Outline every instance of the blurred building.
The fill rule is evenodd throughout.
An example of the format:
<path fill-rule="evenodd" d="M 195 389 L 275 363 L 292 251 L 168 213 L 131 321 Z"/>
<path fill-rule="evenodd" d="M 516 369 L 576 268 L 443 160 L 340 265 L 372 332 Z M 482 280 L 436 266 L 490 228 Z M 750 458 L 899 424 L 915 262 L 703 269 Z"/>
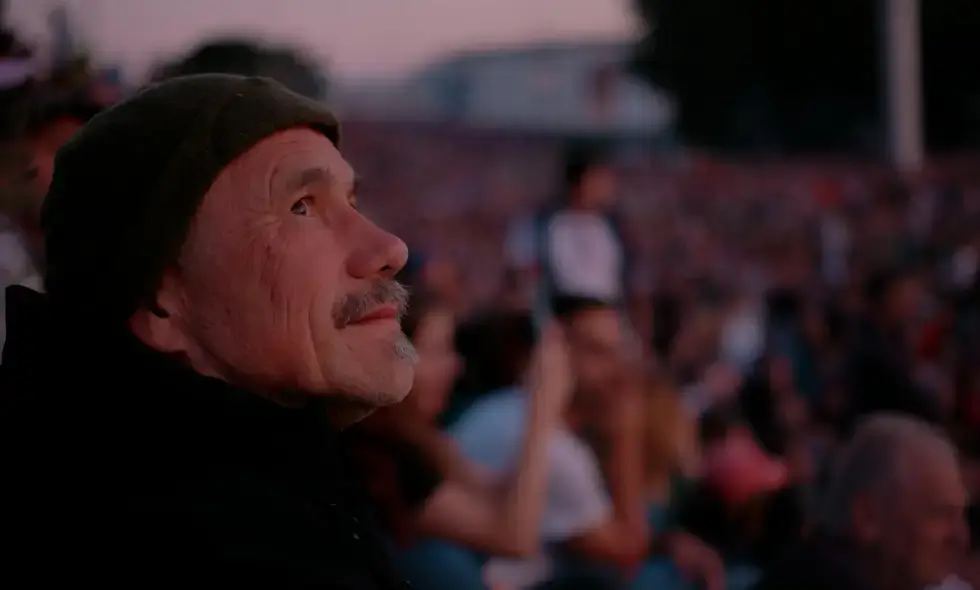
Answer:
<path fill-rule="evenodd" d="M 461 53 L 432 64 L 403 83 L 350 88 L 334 97 L 345 106 L 348 113 L 359 117 L 404 118 L 451 121 L 469 126 L 576 135 L 623 135 L 648 137 L 666 135 L 671 127 L 674 112 L 668 99 L 628 73 L 624 68 L 631 48 L 627 42 L 566 42 L 541 44 Z"/>

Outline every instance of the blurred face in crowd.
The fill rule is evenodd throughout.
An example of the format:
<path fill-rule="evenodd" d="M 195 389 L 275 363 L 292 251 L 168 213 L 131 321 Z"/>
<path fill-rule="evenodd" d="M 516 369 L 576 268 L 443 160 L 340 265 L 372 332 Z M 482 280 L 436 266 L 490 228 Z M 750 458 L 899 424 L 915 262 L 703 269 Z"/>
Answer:
<path fill-rule="evenodd" d="M 612 205 L 615 199 L 617 187 L 617 180 L 615 172 L 611 167 L 604 165 L 594 165 L 584 172 L 578 187 L 578 202 L 584 207 L 591 209 L 604 209 Z"/>
<path fill-rule="evenodd" d="M 423 279 L 428 289 L 439 296 L 443 300 L 449 302 L 456 302 L 460 299 L 461 279 L 459 269 L 451 259 L 445 258 L 436 258 L 427 262 L 423 268 L 424 275 Z"/>
<path fill-rule="evenodd" d="M 922 308 L 924 294 L 922 286 L 917 278 L 913 276 L 907 276 L 896 282 L 889 291 L 886 302 L 887 312 L 892 319 L 898 321 L 916 320 Z"/>
<path fill-rule="evenodd" d="M 391 278 L 406 262 L 407 250 L 404 242 L 382 230 L 357 211 L 354 172 L 329 139 L 311 130 L 293 129 L 266 138 L 226 167 L 218 176 L 198 210 L 176 268 L 166 275 L 157 303 L 167 314 L 139 313 L 144 339 L 164 351 L 186 355 L 197 371 L 251 387 L 284 403 L 299 404 L 311 395 L 349 402 L 345 407 L 363 409 L 397 403 L 408 394 L 413 380 L 415 353 L 399 325 L 407 301 L 406 291 Z"/>
<path fill-rule="evenodd" d="M 617 381 L 617 377 L 622 374 L 624 345 L 624 335 L 620 314 L 614 308 L 596 308 L 577 312 L 567 323 L 566 327 L 572 366 L 575 372 L 576 387 L 583 392 L 595 392 L 603 390 L 606 384 Z"/>
<path fill-rule="evenodd" d="M 2 184 L 4 213 L 24 229 L 35 231 L 39 222 L 40 206 L 50 184 L 53 171 L 55 154 L 73 134 L 83 126 L 82 122 L 69 118 L 63 118 L 50 123 L 39 131 L 29 136 L 11 142 L 3 147 L 4 166 Z"/>
<path fill-rule="evenodd" d="M 418 357 L 418 363 L 415 370 L 415 378 L 412 392 L 407 401 L 415 405 L 424 417 L 434 420 L 443 412 L 451 389 L 462 368 L 462 362 L 454 347 L 455 324 L 453 314 L 447 310 L 436 310 L 424 315 L 416 328 L 413 341 Z"/>
<path fill-rule="evenodd" d="M 28 176 L 31 195 L 37 199 L 39 207 L 40 201 L 46 194 L 52 178 L 56 153 L 85 123 L 71 118 L 64 118 L 53 121 L 25 143 L 30 159 Z"/>
<path fill-rule="evenodd" d="M 859 537 L 877 556 L 878 568 L 890 570 L 896 579 L 906 581 L 908 588 L 924 588 L 941 582 L 951 573 L 958 559 L 964 555 L 968 542 L 968 535 L 964 519 L 966 494 L 955 456 L 951 453 L 922 448 L 906 450 L 894 484 L 878 491 L 875 498 L 867 500 L 870 505 L 858 510 L 865 515 L 858 518 Z"/>

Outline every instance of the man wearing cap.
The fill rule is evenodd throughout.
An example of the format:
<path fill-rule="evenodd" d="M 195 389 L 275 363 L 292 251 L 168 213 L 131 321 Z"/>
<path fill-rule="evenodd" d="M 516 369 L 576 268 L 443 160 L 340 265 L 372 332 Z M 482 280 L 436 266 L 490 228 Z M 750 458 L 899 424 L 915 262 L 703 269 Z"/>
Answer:
<path fill-rule="evenodd" d="M 415 353 L 398 326 L 407 295 L 392 278 L 407 260 L 406 245 L 357 213 L 355 174 L 338 150 L 338 125 L 329 111 L 267 79 L 204 74 L 163 82 L 95 117 L 59 151 L 42 213 L 45 253 L 44 294 L 13 286 L 7 297 L 7 340 L 0 372 L 0 468 L 3 475 L 0 529 L 6 537 L 3 587 L 39 586 L 48 581 L 95 582 L 104 586 L 306 587 L 364 589 L 398 587 L 379 540 L 368 521 L 361 494 L 347 483 L 334 433 L 377 407 L 400 402 L 411 388 Z"/>

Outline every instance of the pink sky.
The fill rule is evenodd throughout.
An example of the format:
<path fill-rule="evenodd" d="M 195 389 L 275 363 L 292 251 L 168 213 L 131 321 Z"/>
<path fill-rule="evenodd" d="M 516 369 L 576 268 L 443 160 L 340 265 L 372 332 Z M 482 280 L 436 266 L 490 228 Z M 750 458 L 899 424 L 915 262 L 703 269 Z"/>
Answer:
<path fill-rule="evenodd" d="M 547 39 L 574 37 L 611 38 L 627 36 L 632 28 L 628 0 L 61 0 L 67 4 L 85 8 L 76 12 L 97 57 L 122 64 L 130 75 L 138 75 L 161 56 L 171 55 L 210 33 L 249 31 L 277 40 L 302 44 L 320 58 L 329 58 L 333 69 L 341 75 L 358 77 L 396 74 L 456 48 Z M 42 40 L 46 10 L 54 0 L 8 0 L 11 21 L 36 39 Z"/>

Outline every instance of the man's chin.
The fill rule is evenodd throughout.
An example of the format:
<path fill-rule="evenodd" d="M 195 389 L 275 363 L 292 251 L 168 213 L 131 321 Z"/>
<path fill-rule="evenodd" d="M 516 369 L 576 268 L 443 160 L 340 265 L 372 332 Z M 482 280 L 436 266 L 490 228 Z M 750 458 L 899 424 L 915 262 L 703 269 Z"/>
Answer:
<path fill-rule="evenodd" d="M 360 405 L 351 403 L 345 404 L 330 405 L 327 410 L 329 422 L 338 430 L 342 430 L 349 427 L 366 418 L 374 412 L 377 408 L 366 404 Z"/>
<path fill-rule="evenodd" d="M 406 366 L 397 368 L 392 375 L 391 382 L 358 394 L 347 392 L 339 394 L 336 391 L 324 397 L 324 404 L 331 422 L 339 428 L 345 428 L 369 416 L 374 410 L 384 407 L 398 404 L 406 398 L 410 392 L 414 381 L 414 363 L 406 363 Z"/>
<path fill-rule="evenodd" d="M 415 374 L 415 361 L 408 361 L 399 364 L 393 373 L 392 377 L 392 381 L 386 395 L 383 394 L 378 397 L 383 399 L 379 400 L 378 406 L 392 405 L 402 402 L 408 395 L 411 391 L 414 384 Z"/>

